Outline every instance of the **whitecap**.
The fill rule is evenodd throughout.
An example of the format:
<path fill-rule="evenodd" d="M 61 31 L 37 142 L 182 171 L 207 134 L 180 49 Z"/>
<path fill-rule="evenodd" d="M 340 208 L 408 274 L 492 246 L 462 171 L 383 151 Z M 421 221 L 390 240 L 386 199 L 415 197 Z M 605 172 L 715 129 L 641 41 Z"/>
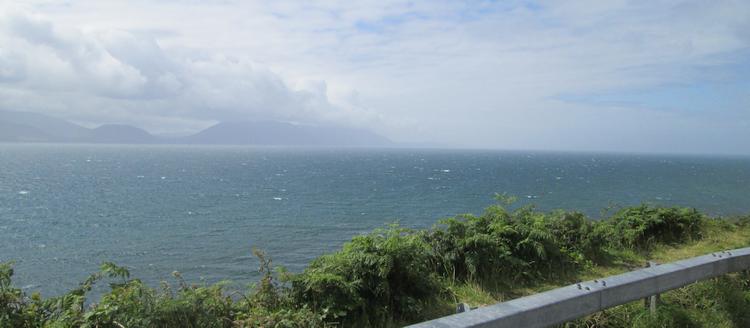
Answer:
<path fill-rule="evenodd" d="M 442 169 L 441 172 L 446 173 L 448 173 L 452 171 L 448 169 L 447 169 Z"/>
<path fill-rule="evenodd" d="M 161 180 L 165 180 L 166 178 L 167 177 L 163 176 L 162 175 Z"/>
<path fill-rule="evenodd" d="M 279 201 L 283 199 L 280 197 L 273 197 L 273 199 Z"/>
<path fill-rule="evenodd" d="M 23 195 L 29 194 L 29 191 L 23 190 L 22 190 L 18 192 L 18 194 Z"/>

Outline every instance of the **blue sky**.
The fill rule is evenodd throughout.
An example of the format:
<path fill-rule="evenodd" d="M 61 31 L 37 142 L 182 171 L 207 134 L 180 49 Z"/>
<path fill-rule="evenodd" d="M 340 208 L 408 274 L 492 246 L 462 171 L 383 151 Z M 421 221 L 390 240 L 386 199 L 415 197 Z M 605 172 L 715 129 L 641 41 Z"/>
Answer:
<path fill-rule="evenodd" d="M 711 115 L 747 113 L 750 103 L 750 52 L 738 51 L 732 58 L 727 60 L 724 64 L 705 67 L 700 66 L 681 68 L 694 71 L 683 81 L 677 81 L 647 88 L 624 88 L 601 92 L 561 95 L 557 98 L 564 101 L 587 103 L 602 105 L 616 105 L 648 107 L 657 110 L 681 112 L 693 115 L 705 115 L 710 119 Z"/>
<path fill-rule="evenodd" d="M 93 126 L 104 123 L 133 124 L 157 133 L 184 134 L 224 121 L 273 119 L 308 124 L 336 124 L 367 128 L 400 142 L 428 142 L 452 147 L 597 151 L 715 153 L 750 154 L 750 1 L 402 1 L 392 0 L 370 1 L 151 1 L 36 0 L 0 2 L 0 108 L 41 112 Z"/>

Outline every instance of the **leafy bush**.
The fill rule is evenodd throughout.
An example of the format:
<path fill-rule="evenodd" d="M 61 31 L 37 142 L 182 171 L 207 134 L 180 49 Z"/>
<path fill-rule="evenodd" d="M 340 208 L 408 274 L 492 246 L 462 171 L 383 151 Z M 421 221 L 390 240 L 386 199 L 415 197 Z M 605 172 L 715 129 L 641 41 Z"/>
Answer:
<path fill-rule="evenodd" d="M 677 243 L 692 239 L 700 238 L 701 226 L 706 217 L 695 209 L 691 208 L 665 208 L 643 205 L 636 207 L 624 208 L 606 221 L 612 228 L 608 237 L 617 242 L 620 246 L 639 249 L 647 249 L 658 243 Z"/>
<path fill-rule="evenodd" d="M 498 204 L 488 208 L 482 216 L 465 215 L 441 221 L 428 235 L 428 239 L 438 257 L 440 272 L 449 279 L 494 284 L 498 281 L 511 285 L 558 276 L 565 273 L 575 272 L 593 260 L 602 258 L 607 241 L 604 235 L 595 233 L 597 224 L 587 219 L 582 213 L 557 211 L 549 214 L 534 211 L 534 207 L 526 207 L 510 212 Z"/>
<path fill-rule="evenodd" d="M 293 289 L 298 302 L 306 304 L 325 313 L 326 319 L 351 324 L 383 325 L 393 320 L 412 320 L 419 317 L 427 303 L 433 300 L 441 292 L 441 286 L 435 273 L 432 249 L 425 241 L 422 233 L 403 228 L 393 226 L 389 229 L 381 229 L 367 235 L 355 237 L 338 252 L 318 258 L 301 274 L 293 279 Z"/>
<path fill-rule="evenodd" d="M 137 279 L 129 279 L 129 270 L 110 263 L 104 263 L 98 273 L 92 275 L 76 289 L 64 295 L 43 300 L 36 294 L 29 298 L 19 289 L 11 287 L 12 269 L 10 263 L 0 264 L 0 328 L 33 327 L 313 327 L 322 326 L 322 317 L 303 307 L 298 309 L 290 303 L 282 304 L 278 285 L 272 284 L 257 288 L 250 296 L 242 296 L 244 301 L 234 301 L 223 288 L 222 284 L 198 286 L 189 286 L 175 273 L 180 282 L 178 289 L 173 293 L 170 286 L 164 283 L 161 290 L 150 288 Z M 85 308 L 86 299 L 85 295 L 95 283 L 104 278 L 113 279 L 109 292 L 103 295 L 99 302 Z M 272 307 L 266 306 L 260 299 L 273 299 L 280 300 Z M 264 281 L 271 281 L 269 272 L 264 272 Z M 271 263 L 261 261 L 267 265 Z"/>
<path fill-rule="evenodd" d="M 33 314 L 30 319 L 25 312 L 25 302 L 22 291 L 11 286 L 11 279 L 13 274 L 12 263 L 0 263 L 0 327 L 28 327 L 25 323 L 33 319 Z"/>

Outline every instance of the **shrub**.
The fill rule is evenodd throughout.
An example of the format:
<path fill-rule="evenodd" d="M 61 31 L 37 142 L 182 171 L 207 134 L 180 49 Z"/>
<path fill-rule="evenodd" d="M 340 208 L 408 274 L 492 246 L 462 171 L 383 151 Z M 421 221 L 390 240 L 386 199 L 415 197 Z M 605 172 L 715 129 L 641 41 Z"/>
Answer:
<path fill-rule="evenodd" d="M 29 327 L 25 323 L 32 318 L 27 318 L 26 306 L 22 291 L 11 286 L 11 280 L 13 273 L 12 263 L 0 263 L 0 327 Z"/>
<path fill-rule="evenodd" d="M 683 242 L 687 240 L 700 238 L 701 224 L 706 217 L 694 208 L 666 208 L 641 205 L 641 206 L 622 209 L 606 221 L 612 228 L 610 238 L 621 246 L 638 249 L 647 249 L 658 243 L 674 243 Z"/>
<path fill-rule="evenodd" d="M 137 279 L 131 279 L 128 270 L 110 263 L 104 263 L 98 273 L 92 275 L 77 288 L 63 295 L 43 300 L 36 294 L 29 298 L 19 289 L 11 287 L 12 268 L 10 263 L 0 264 L 0 328 L 35 327 L 259 327 L 311 327 L 322 326 L 321 316 L 304 307 L 298 308 L 289 302 L 290 298 L 281 298 L 279 286 L 270 282 L 270 273 L 262 271 L 266 284 L 261 284 L 249 297 L 243 296 L 244 301 L 234 301 L 220 284 L 198 286 L 185 284 L 176 272 L 176 277 L 180 280 L 179 287 L 174 294 L 165 282 L 160 290 L 150 288 Z M 114 280 L 110 285 L 110 290 L 101 297 L 100 301 L 85 308 L 86 299 L 85 295 L 102 277 Z M 259 301 L 270 298 L 277 300 L 273 307 Z M 270 261 L 262 261 L 262 267 L 270 268 Z"/>
<path fill-rule="evenodd" d="M 393 226 L 388 229 L 381 229 L 367 235 L 355 237 L 338 252 L 318 258 L 301 274 L 293 278 L 293 288 L 297 302 L 310 305 L 312 309 L 323 311 L 329 321 L 340 321 L 349 325 L 353 324 L 381 326 L 393 320 L 402 320 L 407 321 L 419 318 L 426 305 L 441 293 L 441 285 L 434 271 L 434 255 L 430 246 L 425 240 L 422 233 L 403 228 Z"/>
<path fill-rule="evenodd" d="M 495 285 L 499 282 L 510 285 L 558 276 L 562 273 L 574 272 L 587 264 L 590 260 L 600 258 L 607 240 L 603 236 L 594 234 L 594 224 L 579 213 L 558 211 L 548 214 L 535 211 L 533 207 L 524 207 L 510 213 L 499 204 L 488 208 L 482 216 L 465 215 L 441 221 L 430 233 L 427 238 L 437 255 L 441 274 L 455 281 L 469 281 Z"/>

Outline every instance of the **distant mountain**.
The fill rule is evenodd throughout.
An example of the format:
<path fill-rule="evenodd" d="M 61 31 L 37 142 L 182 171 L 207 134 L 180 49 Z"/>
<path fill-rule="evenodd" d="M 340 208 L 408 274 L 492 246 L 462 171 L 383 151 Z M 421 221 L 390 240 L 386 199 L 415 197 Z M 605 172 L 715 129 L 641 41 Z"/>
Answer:
<path fill-rule="evenodd" d="M 219 144 L 242 145 L 284 145 L 307 146 L 383 146 L 393 144 L 390 140 L 367 130 L 330 126 L 318 126 L 302 125 L 273 121 L 262 121 L 258 122 L 243 122 L 221 123 L 217 124 L 189 137 L 183 138 L 184 142 L 194 144 Z"/>
<path fill-rule="evenodd" d="M 67 121 L 36 113 L 7 111 L 0 111 L 0 141 L 7 142 L 24 142 L 99 143 L 154 143 L 159 141 L 156 137 L 141 129 L 125 125 L 103 125 L 93 130 Z"/>
<path fill-rule="evenodd" d="M 109 124 L 91 129 L 63 120 L 36 113 L 5 111 L 0 111 L 0 142 L 118 143 L 139 144 L 165 143 L 178 144 L 200 144 L 306 146 L 393 146 L 392 142 L 386 138 L 367 130 L 333 126 L 319 126 L 303 125 L 272 121 L 219 123 L 193 135 L 179 138 L 157 137 L 139 128 L 127 125 Z"/>
<path fill-rule="evenodd" d="M 129 125 L 110 124 L 108 125 L 103 125 L 90 131 L 89 141 L 97 143 L 127 143 L 131 144 L 152 143 L 156 143 L 160 140 L 146 131 Z"/>
<path fill-rule="evenodd" d="M 90 130 L 84 127 L 69 122 L 64 120 L 55 118 L 40 114 L 27 112 L 4 111 L 0 111 L 0 123 L 6 125 L 14 125 L 16 128 L 12 130 L 4 130 L 3 134 L 18 133 L 17 137 L 21 137 L 20 141 L 62 142 L 84 142 L 90 136 Z M 29 139 L 24 136 L 31 136 Z M 20 127 L 24 131 L 18 130 Z"/>
<path fill-rule="evenodd" d="M 38 129 L 27 125 L 18 124 L 0 121 L 0 142 L 44 142 L 51 139 L 49 135 Z"/>

